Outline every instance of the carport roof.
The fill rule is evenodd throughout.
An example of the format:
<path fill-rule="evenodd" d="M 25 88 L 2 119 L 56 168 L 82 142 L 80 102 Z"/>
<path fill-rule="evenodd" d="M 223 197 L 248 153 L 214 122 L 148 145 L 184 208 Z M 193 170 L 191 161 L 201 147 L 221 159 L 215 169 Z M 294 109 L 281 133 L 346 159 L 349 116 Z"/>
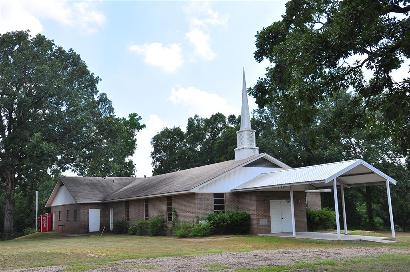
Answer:
<path fill-rule="evenodd" d="M 262 174 L 251 180 L 235 188 L 234 191 L 240 191 L 280 187 L 293 185 L 310 184 L 317 184 L 324 187 L 329 186 L 329 182 L 336 178 L 340 181 L 347 185 L 378 183 L 387 180 L 396 185 L 396 181 L 373 166 L 360 159 L 352 160 L 297 168 L 285 169 L 277 172 Z"/>

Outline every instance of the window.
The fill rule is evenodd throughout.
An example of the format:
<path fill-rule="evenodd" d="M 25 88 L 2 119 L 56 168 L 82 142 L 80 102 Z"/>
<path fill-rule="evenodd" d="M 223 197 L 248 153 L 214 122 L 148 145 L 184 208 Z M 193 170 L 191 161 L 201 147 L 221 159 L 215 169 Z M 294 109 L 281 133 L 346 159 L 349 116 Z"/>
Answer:
<path fill-rule="evenodd" d="M 76 209 L 74 209 L 73 216 L 73 221 L 76 222 L 77 222 L 78 216 L 78 210 Z"/>
<path fill-rule="evenodd" d="M 225 210 L 225 197 L 224 193 L 214 193 L 214 212 L 224 212 Z"/>
<path fill-rule="evenodd" d="M 172 200 L 172 196 L 168 196 L 167 199 L 167 221 L 170 222 L 173 220 L 173 215 Z"/>
<path fill-rule="evenodd" d="M 149 207 L 148 199 L 144 199 L 144 216 L 145 220 L 149 219 L 149 209 L 148 205 Z"/>
<path fill-rule="evenodd" d="M 61 211 L 58 211 L 58 220 L 61 221 Z"/>
<path fill-rule="evenodd" d="M 129 201 L 126 201 L 125 204 L 125 220 L 128 221 L 130 220 L 129 205 Z"/>
<path fill-rule="evenodd" d="M 69 219 L 70 211 L 71 210 L 67 210 L 66 213 L 66 221 L 71 221 Z"/>

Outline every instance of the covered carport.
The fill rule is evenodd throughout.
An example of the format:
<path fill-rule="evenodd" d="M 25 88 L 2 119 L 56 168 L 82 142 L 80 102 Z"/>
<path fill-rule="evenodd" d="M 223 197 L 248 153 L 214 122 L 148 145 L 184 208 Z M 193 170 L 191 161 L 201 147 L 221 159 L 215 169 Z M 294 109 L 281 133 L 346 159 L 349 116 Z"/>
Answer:
<path fill-rule="evenodd" d="M 390 217 L 391 237 L 395 240 L 395 233 L 390 188 L 390 184 L 396 184 L 395 180 L 368 163 L 359 159 L 318 165 L 288 169 L 276 172 L 262 174 L 235 189 L 234 191 L 256 191 L 260 190 L 269 191 L 289 191 L 290 195 L 290 199 L 292 223 L 292 236 L 296 237 L 294 202 L 293 192 L 298 191 L 321 190 L 329 188 L 333 190 L 337 239 L 342 240 L 341 231 L 339 209 L 339 197 L 341 198 L 343 221 L 344 235 L 347 235 L 347 226 L 345 203 L 344 192 L 345 188 L 356 186 L 374 186 L 381 185 L 386 186 L 387 202 Z M 340 188 L 340 197 L 337 189 L 338 185 Z"/>

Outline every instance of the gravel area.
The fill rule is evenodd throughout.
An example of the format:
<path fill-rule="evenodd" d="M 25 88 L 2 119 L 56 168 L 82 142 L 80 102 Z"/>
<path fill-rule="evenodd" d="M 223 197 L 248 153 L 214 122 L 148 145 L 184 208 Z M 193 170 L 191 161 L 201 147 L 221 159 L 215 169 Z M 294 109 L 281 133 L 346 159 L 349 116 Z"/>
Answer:
<path fill-rule="evenodd" d="M 361 256 L 378 255 L 388 253 L 395 253 L 410 254 L 410 250 L 404 250 L 388 248 L 369 248 L 361 247 L 359 248 L 338 248 L 316 249 L 312 248 L 300 249 L 261 250 L 257 251 L 235 253 L 235 252 L 197 256 L 164 257 L 156 258 L 125 260 L 114 263 L 109 266 L 95 270 L 92 272 L 133 271 L 148 271 L 152 272 L 173 271 L 234 271 L 240 268 L 255 268 L 261 266 L 287 265 L 303 261 L 318 261 L 328 259 L 338 259 Z M 46 267 L 48 268 L 34 269 L 13 270 L 13 272 L 32 272 L 45 272 L 64 271 L 63 267 Z"/>

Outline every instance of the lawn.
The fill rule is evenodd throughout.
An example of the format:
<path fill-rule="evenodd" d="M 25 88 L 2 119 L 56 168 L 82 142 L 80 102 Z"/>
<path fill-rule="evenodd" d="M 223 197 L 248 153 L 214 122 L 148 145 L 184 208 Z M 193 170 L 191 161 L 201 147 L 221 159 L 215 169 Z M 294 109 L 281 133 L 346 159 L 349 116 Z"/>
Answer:
<path fill-rule="evenodd" d="M 126 235 L 109 235 L 63 236 L 53 233 L 35 234 L 9 241 L 0 241 L 0 263 L 2 269 L 22 268 L 48 266 L 64 266 L 69 270 L 83 270 L 103 266 L 119 260 L 166 256 L 199 255 L 211 253 L 234 252 L 268 249 L 317 248 L 338 247 L 385 247 L 410 248 L 410 234 L 398 234 L 398 242 L 393 244 L 381 244 L 357 242 L 318 241 L 288 238 L 249 236 L 218 236 L 194 239 L 179 239 L 172 237 L 142 237 Z M 394 255 L 388 255 L 374 260 L 370 257 L 366 258 L 357 258 L 354 262 L 334 261 L 328 261 L 320 263 L 298 264 L 289 267 L 261 268 L 261 271 L 295 270 L 305 267 L 315 270 L 332 270 L 341 271 L 349 265 L 353 266 L 351 270 L 370 270 L 365 264 L 381 264 L 376 266 L 390 268 L 410 267 L 410 256 Z M 389 269 L 383 269 L 382 271 L 389 271 Z"/>

